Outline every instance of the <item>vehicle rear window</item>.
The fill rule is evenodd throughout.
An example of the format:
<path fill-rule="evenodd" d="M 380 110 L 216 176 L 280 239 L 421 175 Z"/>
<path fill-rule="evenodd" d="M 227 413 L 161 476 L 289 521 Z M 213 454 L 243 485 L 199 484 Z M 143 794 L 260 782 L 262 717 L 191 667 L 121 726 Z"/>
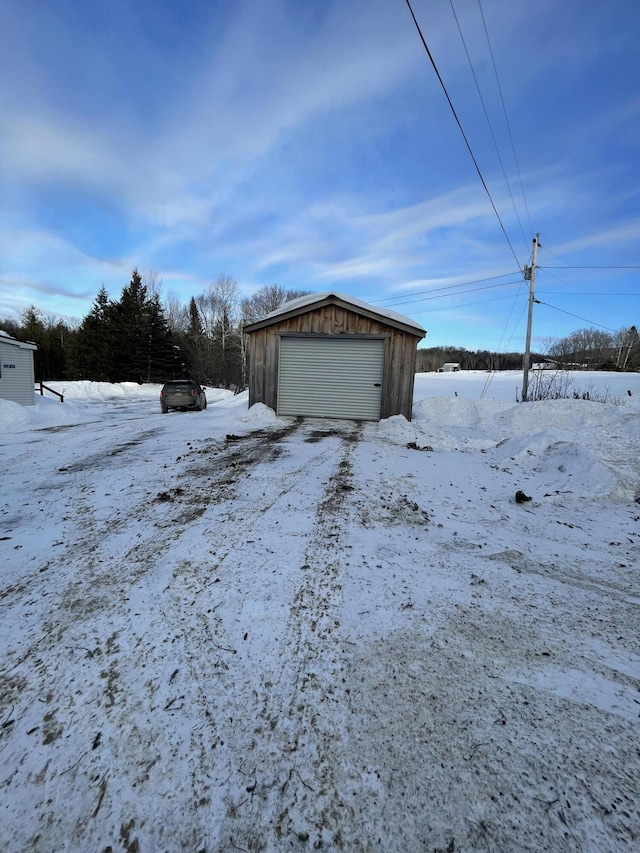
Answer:
<path fill-rule="evenodd" d="M 173 383 L 168 383 L 164 386 L 164 390 L 169 391 L 174 390 L 189 391 L 193 387 L 191 383 L 187 382 L 171 382 Z"/>

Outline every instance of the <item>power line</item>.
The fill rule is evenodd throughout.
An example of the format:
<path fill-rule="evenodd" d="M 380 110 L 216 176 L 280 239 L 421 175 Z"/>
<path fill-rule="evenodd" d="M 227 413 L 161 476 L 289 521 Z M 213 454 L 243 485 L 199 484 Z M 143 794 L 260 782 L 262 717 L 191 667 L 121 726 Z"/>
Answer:
<path fill-rule="evenodd" d="M 478 4 L 491 59 L 503 109 L 504 116 L 510 141 L 520 185 L 522 196 L 526 211 L 531 233 L 534 232 L 525 193 L 520 169 L 510 124 L 507 113 L 505 103 L 490 39 L 481 3 L 481 0 L 478 0 Z"/>
<path fill-rule="evenodd" d="M 551 269 L 573 269 L 580 270 L 603 269 L 607 270 L 624 269 L 640 269 L 639 265 L 629 266 L 580 266 L 567 263 L 565 266 L 550 266 L 538 267 L 546 270 Z M 566 260 L 545 246 L 540 246 L 543 250 L 559 260 Z"/>
<path fill-rule="evenodd" d="M 565 269 L 588 270 L 592 269 L 613 270 L 640 270 L 640 265 L 616 266 L 581 266 L 569 265 L 567 266 L 539 266 L 538 268 L 543 270 L 556 269 Z"/>
<path fill-rule="evenodd" d="M 463 33 L 454 7 L 453 0 L 449 0 L 453 14 L 469 65 L 483 110 L 496 153 L 511 200 L 514 212 L 516 216 L 522 235 L 525 245 L 527 245 L 527 240 L 516 206 L 511 188 L 490 119 L 475 71 L 471 59 Z"/>
<path fill-rule="evenodd" d="M 478 175 L 486 193 L 490 201 L 491 205 L 519 269 L 521 265 L 509 238 L 475 157 L 444 83 L 413 11 L 410 0 L 405 0 L 423 45 L 442 88 L 453 115 L 461 133 Z"/>
<path fill-rule="evenodd" d="M 564 285 L 569 286 L 567 281 L 549 270 L 545 269 L 544 271 L 546 276 L 549 276 L 557 282 Z M 595 276 L 588 274 L 593 280 L 595 280 Z"/>
<path fill-rule="evenodd" d="M 521 287 L 519 287 L 514 297 L 509 314 L 505 323 L 503 332 L 501 336 L 498 351 L 500 351 L 512 317 L 518 300 L 521 294 Z M 519 315 L 513 326 L 513 330 L 507 341 L 504 345 L 505 351 L 509 345 L 517 328 L 526 307 L 526 302 L 525 302 Z"/>
<path fill-rule="evenodd" d="M 541 248 L 558 260 L 564 262 L 567 266 L 564 268 L 573 269 L 578 269 L 572 265 L 564 258 L 551 250 L 546 246 Z M 598 281 L 598 277 L 596 273 L 590 270 L 582 270 L 586 275 L 594 281 Z M 558 281 L 563 281 L 559 278 L 552 272 L 549 272 L 549 268 L 544 267 L 546 272 Z M 561 269 L 564 267 L 557 267 Z M 563 283 L 567 283 L 565 280 Z"/>
<path fill-rule="evenodd" d="M 512 305 L 503 330 L 500 340 L 499 349 L 504 339 L 510 322 L 519 297 L 521 292 L 521 286 L 514 296 Z M 514 328 L 505 347 L 505 349 L 515 333 L 516 328 L 521 318 L 524 308 L 523 309 L 514 326 Z M 533 256 L 531 253 L 530 259 L 533 260 Z"/>
<path fill-rule="evenodd" d="M 493 289 L 501 287 L 510 286 L 514 284 L 521 284 L 521 280 L 516 280 L 507 282 L 480 287 L 467 290 L 459 291 L 455 294 L 447 293 L 440 294 L 433 296 L 416 299 L 409 299 L 403 302 L 394 303 L 397 305 L 404 305 L 419 302 L 431 301 L 437 299 L 449 298 L 453 296 L 476 292 L 488 289 Z M 388 308 L 392 306 L 384 306 Z"/>
<path fill-rule="evenodd" d="M 514 324 L 513 330 L 507 341 L 505 345 L 505 353 L 512 340 L 515 334 L 521 319 L 527 307 L 527 303 L 524 302 L 519 316 Z"/>
<path fill-rule="evenodd" d="M 540 300 L 535 300 L 540 304 L 544 305 L 560 312 L 581 320 L 590 324 L 614 333 L 617 331 L 588 319 L 559 308 L 550 304 Z"/>
<path fill-rule="evenodd" d="M 460 310 L 475 305 L 483 305 L 490 302 L 510 299 L 513 297 L 509 296 L 502 296 L 479 300 L 471 302 L 465 302 L 461 305 L 452 305 L 425 309 L 424 311 L 416 311 L 412 313 L 412 316 L 420 316 L 423 314 L 432 314 L 444 311 L 455 310 Z"/>
<path fill-rule="evenodd" d="M 520 314 L 514 324 L 513 330 L 507 341 L 504 345 L 504 352 L 506 353 L 524 312 L 527 307 L 527 303 L 524 302 Z M 495 371 L 488 373 L 480 395 L 480 399 L 483 399 L 489 388 L 495 375 Z M 506 331 L 512 315 L 516 303 L 514 299 L 504 330 L 499 343 L 497 351 L 500 352 Z M 519 295 L 519 291 L 516 297 Z"/>
<path fill-rule="evenodd" d="M 385 297 L 377 300 L 368 300 L 372 303 L 389 302 L 393 300 L 402 300 L 408 297 L 418 296 L 424 294 L 428 294 L 443 290 L 447 290 L 484 282 L 519 274 L 519 271 L 515 272 L 511 272 L 469 281 L 445 286 L 438 288 L 431 288 L 423 291 L 409 292 L 396 296 Z"/>

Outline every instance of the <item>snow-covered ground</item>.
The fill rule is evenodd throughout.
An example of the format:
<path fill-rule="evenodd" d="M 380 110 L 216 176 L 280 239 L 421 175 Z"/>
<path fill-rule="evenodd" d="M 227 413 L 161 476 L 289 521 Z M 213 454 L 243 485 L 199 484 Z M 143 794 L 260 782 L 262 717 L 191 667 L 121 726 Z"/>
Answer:
<path fill-rule="evenodd" d="M 35 408 L 0 401 L 0 850 L 17 851 L 309 851 L 640 851 L 640 376 L 625 374 L 578 374 L 573 385 L 593 398 L 517 404 L 521 375 L 471 373 L 418 375 L 412 423 L 396 416 L 378 424 L 277 418 L 262 405 L 247 409 L 247 397 L 209 389 L 204 413 L 160 413 L 157 386 L 50 383 L 65 394 L 65 402 L 38 397 Z M 518 489 L 532 500 L 516 504 Z"/>

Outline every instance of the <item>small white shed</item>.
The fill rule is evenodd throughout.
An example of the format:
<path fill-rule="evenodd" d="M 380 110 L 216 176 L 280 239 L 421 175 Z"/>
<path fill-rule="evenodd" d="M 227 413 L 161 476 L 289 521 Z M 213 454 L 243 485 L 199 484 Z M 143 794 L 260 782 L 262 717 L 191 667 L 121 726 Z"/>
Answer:
<path fill-rule="evenodd" d="M 34 353 L 37 349 L 36 344 L 19 341 L 9 336 L 7 332 L 0 330 L 0 399 L 11 401 L 24 405 L 35 405 L 34 382 Z"/>
<path fill-rule="evenodd" d="M 445 363 L 442 368 L 442 372 L 459 372 L 460 368 L 460 363 Z"/>

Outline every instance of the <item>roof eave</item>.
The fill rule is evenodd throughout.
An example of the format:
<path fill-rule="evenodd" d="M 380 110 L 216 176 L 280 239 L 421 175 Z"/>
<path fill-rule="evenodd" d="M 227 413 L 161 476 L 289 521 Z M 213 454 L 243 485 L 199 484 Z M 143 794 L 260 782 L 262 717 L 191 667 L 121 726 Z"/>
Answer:
<path fill-rule="evenodd" d="M 19 341 L 13 338 L 10 338 L 3 336 L 0 337 L 0 342 L 4 342 L 11 345 L 17 346 L 22 349 L 30 350 L 35 351 L 38 349 L 37 345 L 31 342 L 27 342 Z"/>
<path fill-rule="evenodd" d="M 345 309 L 406 332 L 414 336 L 420 340 L 426 336 L 426 331 L 418 327 L 402 323 L 394 319 L 346 301 L 333 294 L 329 295 L 321 300 L 283 312 L 274 317 L 267 318 L 247 325 L 243 327 L 243 332 L 247 334 L 309 312 L 330 305 L 338 305 Z"/>

